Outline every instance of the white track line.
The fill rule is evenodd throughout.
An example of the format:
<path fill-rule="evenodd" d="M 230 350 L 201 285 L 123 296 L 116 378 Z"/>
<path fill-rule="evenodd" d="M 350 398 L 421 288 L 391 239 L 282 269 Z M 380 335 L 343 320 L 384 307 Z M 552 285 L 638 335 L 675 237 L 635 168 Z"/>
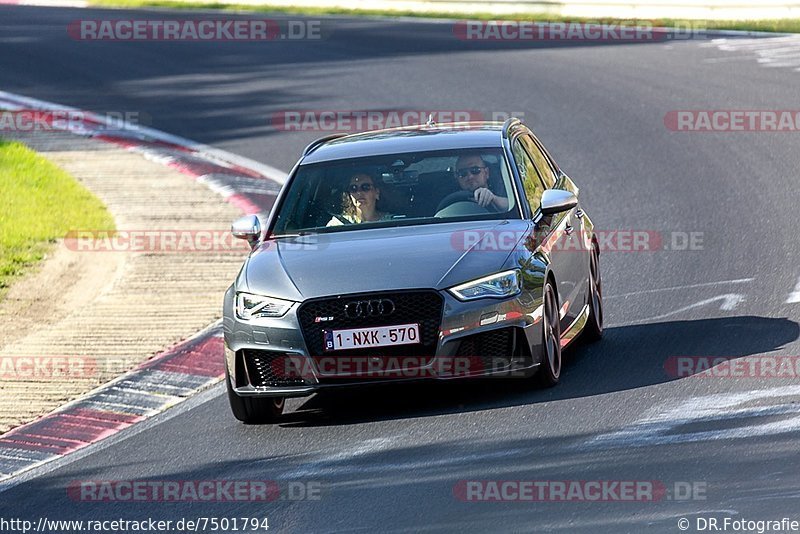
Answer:
<path fill-rule="evenodd" d="M 718 296 L 703 300 L 663 314 L 655 316 L 627 322 L 626 325 L 634 325 L 662 319 L 713 303 L 719 301 L 723 301 L 720 305 L 719 309 L 723 311 L 733 311 L 742 302 L 746 300 L 744 295 L 732 293 Z"/>
<path fill-rule="evenodd" d="M 199 404 L 219 395 L 221 390 L 217 386 L 212 389 L 164 408 L 162 412 L 110 436 L 56 459 L 48 459 L 0 481 L 0 493 L 22 482 L 51 471 L 95 452 L 191 409 Z M 255 170 L 264 176 L 281 184 L 285 181 L 287 174 L 275 168 L 238 155 L 153 129 L 135 125 L 125 125 L 122 129 L 129 131 L 137 136 L 182 146 L 201 154 L 207 159 L 216 160 L 223 164 L 231 164 Z M 54 103 L 31 98 L 0 90 L 0 109 L 36 109 L 46 111 L 68 111 L 81 112 L 89 119 L 105 124 L 113 124 L 112 120 L 105 116 Z M 59 410 L 64 409 L 75 403 L 83 401 L 92 394 L 125 379 L 131 373 L 125 373 L 74 401 L 61 406 Z M 216 321 L 193 336 L 205 335 L 209 330 L 218 327 L 221 321 Z M 68 128 L 67 130 L 76 135 L 81 133 Z M 164 417 L 160 416 L 165 413 L 170 415 Z M 207 391 L 214 391 L 213 395 Z"/>
<path fill-rule="evenodd" d="M 792 304 L 796 303 L 800 303 L 800 280 L 799 278 L 797 284 L 795 287 L 793 292 L 791 293 L 786 301 L 786 303 Z"/>
<path fill-rule="evenodd" d="M 752 282 L 755 278 L 746 278 L 744 279 L 740 279 L 703 283 L 691 284 L 687 285 L 645 290 L 619 294 L 608 296 L 604 296 L 605 299 L 617 298 L 643 294 L 648 294 L 680 290 L 684 289 L 704 287 L 711 287 L 728 284 L 739 284 Z"/>
<path fill-rule="evenodd" d="M 156 415 L 126 428 L 97 442 L 65 455 L 31 468 L 0 483 L 0 494 L 24 482 L 40 477 L 88 456 L 117 444 L 196 408 L 220 396 L 225 394 L 225 385 L 220 382 Z"/>
<path fill-rule="evenodd" d="M 739 53 L 730 59 L 737 59 L 746 58 L 751 60 L 755 59 L 760 66 L 776 68 L 797 67 L 800 63 L 800 36 L 796 35 L 782 37 L 759 39 L 730 40 L 726 39 L 716 39 L 712 41 L 711 45 L 717 46 L 720 51 Z M 711 58 L 703 61 L 707 63 L 724 61 L 724 58 Z"/>
<path fill-rule="evenodd" d="M 667 445 L 682 443 L 728 439 L 742 439 L 783 434 L 800 430 L 800 407 L 793 401 L 800 393 L 800 386 L 791 385 L 748 391 L 738 391 L 681 399 L 667 406 L 655 406 L 637 421 L 618 430 L 595 436 L 580 444 L 576 448 L 587 449 Z M 721 428 L 715 428 L 715 423 L 731 423 Z"/>
<path fill-rule="evenodd" d="M 254 170 L 282 185 L 285 181 L 287 173 L 276 168 L 239 155 L 154 129 L 139 125 L 125 124 L 122 129 L 145 136 L 152 139 L 183 146 L 216 159 Z M 0 91 L 0 104 L 3 100 L 16 101 L 31 109 L 83 112 L 89 118 L 105 124 L 113 124 L 118 127 L 117 123 L 102 115 L 79 109 L 8 92 Z"/>

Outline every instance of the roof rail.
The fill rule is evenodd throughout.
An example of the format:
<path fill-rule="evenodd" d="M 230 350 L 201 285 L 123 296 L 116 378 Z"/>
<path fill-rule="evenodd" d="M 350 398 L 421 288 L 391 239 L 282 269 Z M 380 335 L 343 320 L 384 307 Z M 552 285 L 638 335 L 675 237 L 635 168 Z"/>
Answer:
<path fill-rule="evenodd" d="M 511 117 L 505 121 L 502 127 L 502 137 L 507 140 L 509 131 L 512 127 L 518 124 L 522 124 L 519 118 Z"/>
<path fill-rule="evenodd" d="M 325 143 L 332 140 L 349 135 L 345 133 L 337 133 L 333 134 L 319 138 L 312 142 L 305 148 L 303 152 L 303 157 L 311 153 Z"/>

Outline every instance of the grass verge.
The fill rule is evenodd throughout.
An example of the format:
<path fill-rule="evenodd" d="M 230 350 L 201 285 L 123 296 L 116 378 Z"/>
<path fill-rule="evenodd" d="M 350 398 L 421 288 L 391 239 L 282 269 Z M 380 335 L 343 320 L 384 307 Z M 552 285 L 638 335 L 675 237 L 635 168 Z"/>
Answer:
<path fill-rule="evenodd" d="M 0 300 L 13 280 L 26 272 L 48 252 L 58 238 L 62 238 L 72 229 L 114 229 L 114 220 L 103 203 L 65 171 L 20 143 L 0 140 L 0 253 Z"/>
<path fill-rule="evenodd" d="M 630 19 L 605 18 L 566 17 L 555 14 L 538 13 L 517 13 L 500 15 L 489 12 L 458 13 L 439 11 L 430 11 L 323 7 L 289 6 L 242 4 L 212 1 L 208 2 L 188 0 L 89 0 L 89 4 L 96 7 L 185 9 L 190 10 L 205 9 L 310 16 L 339 15 L 377 17 L 402 17 L 439 18 L 459 20 L 518 20 L 542 22 L 590 22 L 604 24 L 633 24 L 637 22 Z M 638 23 L 646 23 L 655 27 L 666 27 L 685 26 L 687 22 L 693 22 L 706 29 L 774 32 L 787 33 L 800 33 L 800 19 L 748 20 L 725 20 L 691 21 L 672 19 L 649 19 Z"/>

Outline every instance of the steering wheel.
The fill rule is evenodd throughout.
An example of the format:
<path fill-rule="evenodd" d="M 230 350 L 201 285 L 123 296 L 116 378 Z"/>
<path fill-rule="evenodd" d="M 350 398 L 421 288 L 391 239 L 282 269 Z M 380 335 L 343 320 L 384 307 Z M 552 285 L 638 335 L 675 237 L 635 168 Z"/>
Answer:
<path fill-rule="evenodd" d="M 469 191 L 462 190 L 449 194 L 441 200 L 437 207 L 436 212 L 437 213 L 449 206 L 458 202 L 463 202 L 467 201 L 470 202 L 477 203 L 474 197 L 474 193 Z"/>

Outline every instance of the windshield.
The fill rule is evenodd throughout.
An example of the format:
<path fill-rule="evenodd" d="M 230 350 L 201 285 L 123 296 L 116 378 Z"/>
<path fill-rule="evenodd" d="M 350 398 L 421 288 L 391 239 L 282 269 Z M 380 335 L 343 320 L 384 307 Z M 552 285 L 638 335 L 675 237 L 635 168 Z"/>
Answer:
<path fill-rule="evenodd" d="M 445 221 L 520 218 L 511 180 L 502 150 L 497 148 L 404 153 L 332 161 L 300 166 L 278 210 L 272 234 L 277 235 L 302 232 L 347 231 L 379 226 L 394 226 L 414 224 L 432 224 Z"/>

